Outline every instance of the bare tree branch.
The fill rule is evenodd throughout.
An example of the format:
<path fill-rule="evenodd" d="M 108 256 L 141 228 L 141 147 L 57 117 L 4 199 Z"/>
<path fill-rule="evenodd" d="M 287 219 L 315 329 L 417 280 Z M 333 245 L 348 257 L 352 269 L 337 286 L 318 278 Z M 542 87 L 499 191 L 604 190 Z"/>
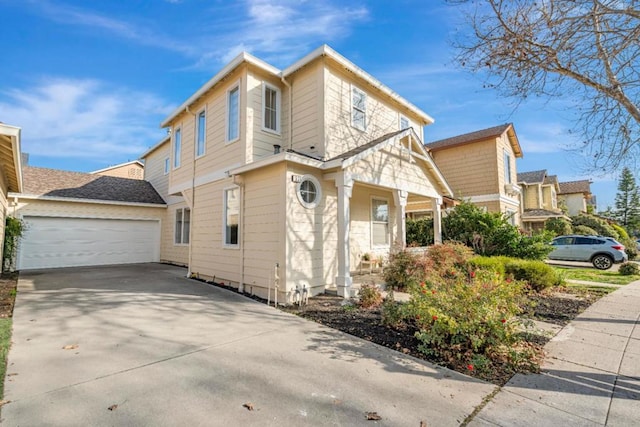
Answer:
<path fill-rule="evenodd" d="M 640 157 L 640 0 L 477 0 L 448 0 L 453 4 L 466 6 L 469 28 L 455 44 L 460 64 L 471 71 L 484 71 L 488 77 L 486 86 L 495 88 L 504 95 L 521 101 L 531 96 L 554 97 L 575 100 L 578 116 L 576 128 L 584 139 L 579 151 L 588 156 L 591 167 L 602 169 L 614 168 Z"/>

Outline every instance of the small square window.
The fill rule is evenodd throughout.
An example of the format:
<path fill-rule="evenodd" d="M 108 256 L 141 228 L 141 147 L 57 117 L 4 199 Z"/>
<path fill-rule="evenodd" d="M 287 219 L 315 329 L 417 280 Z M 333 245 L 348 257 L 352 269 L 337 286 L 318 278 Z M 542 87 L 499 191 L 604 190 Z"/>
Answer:
<path fill-rule="evenodd" d="M 408 129 L 410 126 L 409 120 L 404 116 L 401 115 L 400 118 L 399 124 L 400 130 Z"/>

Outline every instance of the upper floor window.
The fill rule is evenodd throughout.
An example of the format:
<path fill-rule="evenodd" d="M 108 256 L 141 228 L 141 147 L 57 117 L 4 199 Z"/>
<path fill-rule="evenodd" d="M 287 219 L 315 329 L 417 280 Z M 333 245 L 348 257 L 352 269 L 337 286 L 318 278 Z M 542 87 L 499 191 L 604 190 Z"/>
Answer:
<path fill-rule="evenodd" d="M 372 246 L 387 246 L 389 243 L 389 206 L 387 200 L 373 198 L 371 205 L 372 210 L 371 215 L 372 225 L 371 223 Z"/>
<path fill-rule="evenodd" d="M 164 175 L 166 175 L 169 173 L 170 169 L 170 158 L 168 157 L 164 159 Z"/>
<path fill-rule="evenodd" d="M 180 208 L 176 210 L 175 225 L 175 244 L 188 244 L 190 236 L 190 208 Z"/>
<path fill-rule="evenodd" d="M 173 163 L 173 168 L 175 169 L 179 167 L 180 167 L 181 159 L 181 129 L 177 128 L 174 133 L 174 145 L 173 156 L 174 154 Z"/>
<path fill-rule="evenodd" d="M 512 183 L 511 172 L 511 157 L 508 151 L 506 150 L 505 149 L 503 153 L 504 157 L 504 164 L 505 182 L 509 184 Z"/>
<path fill-rule="evenodd" d="M 205 154 L 206 125 L 206 112 L 203 110 L 198 114 L 197 119 L 196 154 L 196 158 Z"/>
<path fill-rule="evenodd" d="M 355 87 L 352 87 L 352 126 L 356 128 L 361 130 L 365 130 L 367 125 L 366 112 L 367 97 L 366 93 Z"/>
<path fill-rule="evenodd" d="M 400 118 L 399 123 L 399 127 L 401 131 L 410 127 L 409 121 L 406 117 L 401 115 Z"/>
<path fill-rule="evenodd" d="M 240 196 L 239 188 L 234 188 L 224 190 L 224 241 L 225 245 L 230 245 L 235 246 L 239 244 L 238 235 L 239 237 Z"/>
<path fill-rule="evenodd" d="M 265 83 L 264 82 L 263 87 L 263 129 L 279 133 L 280 131 L 280 115 L 281 93 L 279 89 Z"/>
<path fill-rule="evenodd" d="M 227 108 L 227 142 L 231 142 L 237 140 L 239 137 L 240 114 L 239 97 L 239 86 L 235 86 L 235 87 L 228 91 Z"/>

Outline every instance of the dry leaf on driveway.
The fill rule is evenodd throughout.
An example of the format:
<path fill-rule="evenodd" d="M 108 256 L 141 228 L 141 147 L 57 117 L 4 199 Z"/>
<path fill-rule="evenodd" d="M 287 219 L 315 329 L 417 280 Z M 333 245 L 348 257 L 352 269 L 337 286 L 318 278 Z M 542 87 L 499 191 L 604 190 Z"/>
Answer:
<path fill-rule="evenodd" d="M 366 415 L 366 419 L 369 420 L 376 420 L 374 421 L 380 420 L 383 418 L 376 413 L 378 412 L 367 412 Z"/>
<path fill-rule="evenodd" d="M 80 346 L 77 344 L 73 344 L 69 345 L 66 345 L 61 348 L 64 350 L 71 350 L 76 349 Z"/>

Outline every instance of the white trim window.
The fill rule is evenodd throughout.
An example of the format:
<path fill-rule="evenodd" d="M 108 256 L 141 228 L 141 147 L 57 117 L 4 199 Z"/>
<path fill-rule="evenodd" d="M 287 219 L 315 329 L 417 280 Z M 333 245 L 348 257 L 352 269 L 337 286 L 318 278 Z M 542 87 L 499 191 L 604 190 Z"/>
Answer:
<path fill-rule="evenodd" d="M 355 87 L 352 87 L 352 126 L 360 130 L 366 130 L 367 124 L 366 112 L 367 108 L 367 94 L 361 90 Z"/>
<path fill-rule="evenodd" d="M 262 86 L 262 112 L 263 116 L 262 125 L 263 130 L 280 134 L 281 94 L 280 89 L 265 82 Z"/>
<path fill-rule="evenodd" d="M 240 191 L 239 187 L 224 189 L 224 198 L 223 202 L 224 212 L 223 217 L 224 225 L 224 244 L 227 246 L 232 246 L 236 247 L 239 246 L 240 224 Z"/>
<path fill-rule="evenodd" d="M 196 117 L 197 123 L 196 148 L 196 157 L 200 157 L 204 155 L 206 150 L 206 110 L 201 110 Z"/>
<path fill-rule="evenodd" d="M 403 115 L 400 115 L 399 120 L 399 129 L 402 130 L 410 128 L 410 123 L 408 118 Z"/>
<path fill-rule="evenodd" d="M 169 174 L 170 170 L 170 158 L 168 157 L 167 156 L 164 160 L 164 175 L 165 175 Z"/>
<path fill-rule="evenodd" d="M 510 184 L 512 183 L 511 172 L 511 157 L 508 151 L 507 150 L 503 150 L 504 162 L 505 183 Z"/>
<path fill-rule="evenodd" d="M 322 195 L 320 182 L 312 175 L 304 175 L 297 184 L 296 193 L 298 199 L 302 206 L 308 209 L 312 209 L 318 206 L 320 200 Z"/>
<path fill-rule="evenodd" d="M 373 247 L 389 246 L 389 204 L 388 200 L 379 198 L 371 198 L 371 241 Z"/>
<path fill-rule="evenodd" d="M 227 110 L 226 133 L 226 142 L 232 142 L 238 140 L 240 135 L 240 85 L 237 84 L 227 91 Z"/>
<path fill-rule="evenodd" d="M 185 244 L 189 244 L 190 234 L 190 227 L 191 217 L 189 208 L 180 208 L 176 209 L 175 224 L 175 237 L 174 242 L 176 245 Z"/>
<path fill-rule="evenodd" d="M 174 132 L 173 137 L 174 141 L 173 150 L 173 169 L 176 169 L 180 167 L 181 161 L 181 128 L 177 128 Z"/>

